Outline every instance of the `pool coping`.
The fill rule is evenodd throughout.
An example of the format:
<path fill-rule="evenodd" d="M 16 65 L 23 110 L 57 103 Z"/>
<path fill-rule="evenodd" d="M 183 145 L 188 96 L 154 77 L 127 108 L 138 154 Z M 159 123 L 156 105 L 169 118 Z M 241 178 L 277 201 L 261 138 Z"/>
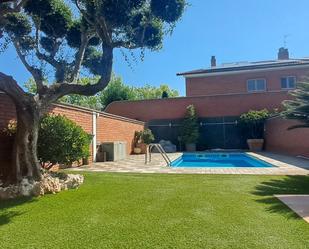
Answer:
<path fill-rule="evenodd" d="M 99 162 L 86 166 L 70 169 L 76 171 L 99 172 L 124 173 L 146 173 L 154 174 L 152 173 L 165 174 L 220 174 L 243 175 L 309 175 L 309 160 L 289 156 L 266 152 L 257 153 L 253 152 L 245 152 L 276 167 L 258 168 L 249 167 L 231 168 L 186 168 L 168 167 L 160 154 L 153 154 L 151 163 L 145 164 L 145 160 L 144 155 L 130 155 L 127 159 L 116 162 Z M 170 153 L 169 156 L 172 161 L 176 159 L 182 155 L 182 153 Z"/>

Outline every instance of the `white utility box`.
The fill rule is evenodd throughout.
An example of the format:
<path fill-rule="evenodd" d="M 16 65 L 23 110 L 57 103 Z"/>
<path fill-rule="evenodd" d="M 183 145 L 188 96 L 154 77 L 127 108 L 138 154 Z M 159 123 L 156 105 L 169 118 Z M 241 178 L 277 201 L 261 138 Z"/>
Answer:
<path fill-rule="evenodd" d="M 127 156 L 127 142 L 121 141 L 116 141 L 112 142 L 104 142 L 100 144 L 100 152 L 104 154 L 106 154 L 106 161 L 117 161 L 125 159 Z"/>

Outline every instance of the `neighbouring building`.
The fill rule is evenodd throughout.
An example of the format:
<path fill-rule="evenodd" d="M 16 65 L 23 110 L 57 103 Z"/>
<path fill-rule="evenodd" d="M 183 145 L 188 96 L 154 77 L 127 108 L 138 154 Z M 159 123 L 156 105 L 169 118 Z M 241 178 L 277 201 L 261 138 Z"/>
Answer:
<path fill-rule="evenodd" d="M 217 148 L 234 149 L 247 147 L 236 120 L 243 113 L 252 109 L 257 110 L 265 108 L 271 111 L 282 108 L 281 102 L 292 97 L 287 93 L 294 88 L 297 82 L 309 77 L 309 58 L 293 59 L 289 57 L 289 51 L 285 48 L 280 48 L 276 60 L 252 62 L 241 62 L 225 64 L 218 66 L 215 56 L 211 56 L 211 68 L 195 70 L 176 74 L 185 78 L 186 86 L 186 96 L 178 98 L 145 100 L 139 101 L 119 101 L 111 103 L 107 108 L 106 112 L 146 122 L 155 134 L 158 140 L 162 138 L 171 140 L 177 144 L 179 134 L 178 129 L 185 112 L 186 107 L 192 103 L 195 107 L 200 118 L 201 136 L 200 149 Z M 266 149 L 296 155 L 300 154 L 309 156 L 309 129 L 287 131 L 286 128 L 293 122 L 279 119 L 281 121 L 269 121 L 268 130 L 266 130 Z M 278 136 L 274 133 L 278 132 Z"/>

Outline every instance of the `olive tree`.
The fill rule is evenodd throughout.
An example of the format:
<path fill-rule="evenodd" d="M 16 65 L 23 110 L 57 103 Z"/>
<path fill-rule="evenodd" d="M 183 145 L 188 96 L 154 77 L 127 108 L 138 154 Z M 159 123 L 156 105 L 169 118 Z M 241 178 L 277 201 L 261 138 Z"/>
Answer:
<path fill-rule="evenodd" d="M 114 50 L 119 48 L 128 49 L 141 49 L 160 50 L 164 36 L 172 31 L 176 23 L 182 15 L 186 4 L 184 0 L 45 0 L 20 0 L 18 1 L 0 1 L 0 21 L 1 43 L 5 46 L 5 41 L 13 45 L 21 62 L 34 78 L 37 90 L 35 94 L 26 93 L 13 78 L 5 74 L 5 72 L 0 73 L 0 89 L 8 94 L 12 99 L 16 106 L 18 124 L 15 140 L 12 170 L 8 175 L 11 181 L 18 181 L 24 177 L 37 180 L 41 178 L 40 166 L 37 159 L 37 144 L 39 121 L 48 110 L 51 104 L 63 96 L 70 94 L 78 94 L 86 96 L 91 96 L 104 89 L 110 81 L 112 73 Z M 97 82 L 85 85 L 77 84 L 81 70 L 86 70 L 91 74 L 99 76 Z"/>

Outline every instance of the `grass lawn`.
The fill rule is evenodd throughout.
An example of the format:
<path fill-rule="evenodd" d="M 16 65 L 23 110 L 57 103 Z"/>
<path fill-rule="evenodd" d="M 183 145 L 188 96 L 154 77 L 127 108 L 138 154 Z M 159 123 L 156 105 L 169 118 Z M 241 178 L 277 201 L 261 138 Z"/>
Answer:
<path fill-rule="evenodd" d="M 309 225 L 299 218 L 271 195 L 275 194 L 294 193 L 309 194 L 309 177 L 254 176 L 222 175 L 153 175 L 89 173 L 85 175 L 85 183 L 79 190 L 73 190 L 30 200 L 9 201 L 0 203 L 0 248 L 36 248 L 40 249 L 57 248 L 144 248 L 220 248 L 297 249 L 309 248 Z"/>

